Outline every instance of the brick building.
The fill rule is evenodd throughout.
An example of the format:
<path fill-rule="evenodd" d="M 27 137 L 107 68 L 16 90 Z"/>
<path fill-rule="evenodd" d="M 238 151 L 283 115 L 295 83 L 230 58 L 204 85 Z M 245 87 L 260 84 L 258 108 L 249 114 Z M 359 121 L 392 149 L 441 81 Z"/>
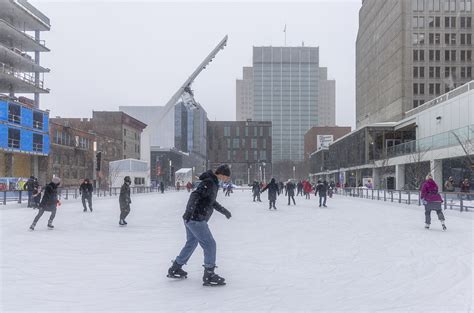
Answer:
<path fill-rule="evenodd" d="M 207 122 L 207 132 L 208 136 L 207 145 L 208 167 L 214 169 L 221 164 L 225 163 L 231 165 L 232 175 L 232 181 L 237 184 L 247 184 L 255 180 L 262 180 L 271 177 L 272 169 L 272 122 L 257 121 L 241 121 L 235 122 L 229 121 Z"/>

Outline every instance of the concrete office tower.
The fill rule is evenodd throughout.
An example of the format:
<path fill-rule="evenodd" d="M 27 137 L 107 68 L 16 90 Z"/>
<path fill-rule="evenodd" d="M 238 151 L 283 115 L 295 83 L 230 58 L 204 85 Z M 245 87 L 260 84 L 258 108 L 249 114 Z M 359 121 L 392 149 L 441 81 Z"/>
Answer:
<path fill-rule="evenodd" d="M 253 119 L 257 121 L 272 121 L 272 159 L 274 163 L 282 160 L 302 161 L 304 157 L 304 135 L 312 126 L 323 126 L 334 125 L 335 121 L 330 119 L 331 114 L 327 113 L 333 111 L 335 106 L 335 95 L 325 96 L 326 101 L 321 99 L 322 88 L 321 77 L 326 72 L 319 67 L 319 47 L 253 47 L 254 100 L 254 106 Z"/>
<path fill-rule="evenodd" d="M 318 106 L 318 126 L 335 126 L 336 118 L 336 108 L 335 104 L 336 100 L 336 84 L 335 80 L 328 80 L 328 68 L 320 68 L 320 80 L 319 89 L 320 87 Z"/>
<path fill-rule="evenodd" d="M 356 46 L 356 116 L 358 128 L 372 123 L 401 120 L 406 112 L 430 100 L 471 80 L 473 76 L 473 28 L 472 24 L 474 17 L 472 0 L 363 0 L 359 15 L 359 28 Z"/>
<path fill-rule="evenodd" d="M 253 112 L 254 108 L 253 101 L 253 67 L 243 67 L 243 79 L 238 79 L 236 82 L 236 121 L 246 121 L 253 118 Z"/>

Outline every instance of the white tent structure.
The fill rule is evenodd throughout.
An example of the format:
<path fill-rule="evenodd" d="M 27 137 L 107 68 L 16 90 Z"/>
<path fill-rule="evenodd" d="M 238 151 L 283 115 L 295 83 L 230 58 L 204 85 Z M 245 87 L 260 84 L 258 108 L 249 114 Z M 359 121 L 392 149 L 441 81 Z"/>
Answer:
<path fill-rule="evenodd" d="M 175 172 L 175 180 L 178 184 L 178 181 L 182 187 L 183 186 L 187 184 L 189 182 L 193 182 L 193 169 L 191 168 L 182 168 Z"/>
<path fill-rule="evenodd" d="M 109 162 L 109 171 L 110 185 L 112 188 L 116 187 L 120 187 L 123 183 L 125 176 L 130 176 L 131 180 L 131 186 L 135 187 L 140 186 L 150 186 L 150 178 L 149 163 L 144 161 L 133 159 L 125 159 L 121 160 Z"/>

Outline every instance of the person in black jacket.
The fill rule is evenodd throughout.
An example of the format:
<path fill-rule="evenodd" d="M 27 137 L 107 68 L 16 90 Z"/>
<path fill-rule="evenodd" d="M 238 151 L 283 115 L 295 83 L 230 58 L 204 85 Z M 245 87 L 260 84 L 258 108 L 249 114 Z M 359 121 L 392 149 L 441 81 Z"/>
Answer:
<path fill-rule="evenodd" d="M 165 190 L 164 185 L 164 183 L 161 181 L 159 185 L 160 190 L 163 195 L 164 192 L 164 188 Z"/>
<path fill-rule="evenodd" d="M 253 198 L 253 202 L 257 201 L 256 200 L 256 198 L 258 202 L 261 202 L 260 195 L 261 190 L 260 185 L 260 183 L 256 181 L 255 180 L 252 186 Z"/>
<path fill-rule="evenodd" d="M 288 197 L 288 205 L 292 204 L 291 203 L 291 198 L 293 201 L 294 205 L 296 205 L 294 195 L 295 197 L 295 189 L 296 187 L 294 183 L 289 180 L 288 181 L 285 187 L 286 190 L 285 193 Z"/>
<path fill-rule="evenodd" d="M 33 206 L 33 195 L 37 189 L 39 185 L 38 181 L 36 180 L 34 176 L 30 176 L 30 177 L 24 185 L 23 188 L 23 190 L 28 192 L 28 203 L 27 207 L 30 208 L 34 207 Z"/>
<path fill-rule="evenodd" d="M 316 188 L 315 196 L 319 194 L 319 207 L 323 206 L 326 207 L 327 195 L 328 188 L 328 184 L 325 180 L 324 182 L 318 181 Z"/>
<path fill-rule="evenodd" d="M 87 212 L 87 208 L 86 201 L 88 202 L 89 208 L 91 212 L 93 211 L 92 206 L 92 205 L 93 186 L 90 182 L 88 178 L 86 178 L 82 184 L 80 186 L 79 190 L 81 197 L 82 195 L 82 200 L 83 208 L 84 208 L 83 212 Z"/>
<path fill-rule="evenodd" d="M 54 227 L 52 224 L 56 214 L 57 206 L 61 204 L 58 199 L 57 191 L 58 185 L 59 187 L 61 181 L 59 177 L 53 177 L 51 182 L 45 187 L 44 194 L 39 207 L 39 211 L 29 229 L 33 231 L 37 223 L 45 211 L 50 211 L 51 213 L 47 226 L 49 229 L 53 229 Z"/>
<path fill-rule="evenodd" d="M 280 193 L 278 184 L 275 182 L 275 178 L 272 178 L 269 184 L 263 188 L 261 192 L 263 193 L 264 192 L 268 189 L 269 208 L 271 211 L 272 207 L 276 210 L 277 209 L 275 205 L 277 197 Z"/>
<path fill-rule="evenodd" d="M 297 196 L 300 195 L 302 196 L 303 194 L 303 184 L 300 180 L 297 184 Z"/>
<path fill-rule="evenodd" d="M 130 212 L 130 203 L 131 205 L 130 190 L 131 179 L 129 176 L 125 176 L 127 177 L 124 177 L 124 183 L 121 188 L 119 198 L 120 212 L 121 210 L 119 224 L 121 226 L 127 225 L 127 223 L 125 219 L 128 215 Z"/>
<path fill-rule="evenodd" d="M 199 177 L 200 183 L 198 187 L 191 194 L 183 217 L 185 225 L 187 239 L 186 243 L 168 271 L 168 277 L 173 278 L 187 278 L 187 273 L 181 268 L 189 260 L 198 244 L 204 249 L 204 266 L 203 285 L 207 286 L 212 285 L 225 285 L 225 279 L 214 273 L 216 258 L 216 244 L 208 225 L 208 221 L 213 213 L 214 209 L 223 214 L 227 219 L 231 219 L 231 213 L 217 202 L 216 199 L 219 188 L 219 181 L 224 182 L 229 180 L 231 173 L 228 165 L 220 165 L 214 173 L 210 170 L 204 173 Z"/>

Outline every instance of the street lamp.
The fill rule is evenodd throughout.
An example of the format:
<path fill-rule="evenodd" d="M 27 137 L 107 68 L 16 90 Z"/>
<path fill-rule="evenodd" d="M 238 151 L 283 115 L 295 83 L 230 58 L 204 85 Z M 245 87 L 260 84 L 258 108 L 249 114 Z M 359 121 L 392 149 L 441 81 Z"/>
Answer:
<path fill-rule="evenodd" d="M 169 163 L 169 168 L 170 176 L 169 178 L 170 182 L 170 186 L 172 183 L 172 161 L 170 158 Z"/>
<path fill-rule="evenodd" d="M 297 167 L 293 166 L 293 178 L 296 179 L 296 177 L 295 172 L 296 168 Z"/>
<path fill-rule="evenodd" d="M 266 169 L 265 167 L 266 163 L 264 162 L 262 162 L 263 170 L 263 181 L 266 181 Z"/>

